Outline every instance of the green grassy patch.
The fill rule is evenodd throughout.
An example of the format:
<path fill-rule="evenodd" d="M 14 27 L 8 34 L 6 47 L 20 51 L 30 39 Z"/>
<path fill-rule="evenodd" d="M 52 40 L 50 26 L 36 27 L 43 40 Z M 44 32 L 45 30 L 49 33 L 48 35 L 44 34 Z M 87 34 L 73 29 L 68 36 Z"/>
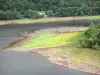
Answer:
<path fill-rule="evenodd" d="M 30 41 L 26 42 L 27 43 L 23 46 L 29 48 L 40 46 L 40 44 L 44 44 L 44 40 L 54 36 L 57 34 L 53 34 L 45 33 L 43 34 L 41 34 L 36 37 L 37 38 L 32 38 Z"/>
<path fill-rule="evenodd" d="M 85 57 L 88 58 L 86 57 L 93 58 L 100 59 L 100 51 L 92 50 L 91 50 L 87 48 L 72 48 L 70 51 L 71 56 L 72 55 L 76 55 L 77 56 L 78 55 L 79 57 L 79 55 L 85 58 Z M 87 58 L 87 60 L 88 60 L 88 59 Z"/>
<path fill-rule="evenodd" d="M 88 19 L 100 19 L 100 15 L 95 15 L 97 16 L 88 16 Z"/>
<path fill-rule="evenodd" d="M 72 53 L 70 54 L 81 55 L 83 51 L 81 50 L 71 50 L 70 52 Z"/>
<path fill-rule="evenodd" d="M 75 60 L 73 61 L 77 63 L 82 62 L 82 60 L 78 58 Z"/>
<path fill-rule="evenodd" d="M 100 64 L 100 63 L 96 63 L 96 67 L 97 65 L 99 68 Z"/>
<path fill-rule="evenodd" d="M 70 58 L 73 62 L 78 63 L 85 62 L 93 64 L 97 66 L 100 66 L 100 51 L 88 49 L 89 48 L 85 48 L 73 47 L 68 47 L 64 48 L 61 48 L 60 51 L 58 47 L 56 51 L 58 57 L 59 56 L 62 54 L 65 56 L 71 57 Z"/>
<path fill-rule="evenodd" d="M 30 41 L 26 42 L 27 43 L 23 46 L 27 48 L 38 47 L 48 47 L 61 46 L 70 45 L 74 43 L 77 43 L 79 39 L 80 40 L 82 36 L 83 38 L 83 32 L 73 32 L 75 33 L 71 33 L 57 34 L 59 35 L 55 34 L 46 33 L 38 35 L 36 38 L 32 38 Z"/>
<path fill-rule="evenodd" d="M 61 55 L 62 53 L 62 49 L 57 49 L 56 52 L 57 55 Z"/>
<path fill-rule="evenodd" d="M 92 62 L 96 65 L 100 66 L 99 62 L 100 64 L 100 51 L 98 50 L 92 50 L 87 48 L 83 48 L 71 47 L 70 49 L 64 48 L 66 49 L 62 50 L 64 54 L 64 55 L 72 57 L 74 57 L 73 63 L 74 62 L 78 63 L 81 62 L 86 62 L 87 61 Z"/>

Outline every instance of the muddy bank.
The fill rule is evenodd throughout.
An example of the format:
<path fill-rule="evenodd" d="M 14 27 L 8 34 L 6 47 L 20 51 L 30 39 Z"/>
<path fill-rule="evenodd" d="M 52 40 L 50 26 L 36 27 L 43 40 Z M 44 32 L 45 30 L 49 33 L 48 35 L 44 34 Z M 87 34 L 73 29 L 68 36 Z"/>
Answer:
<path fill-rule="evenodd" d="M 55 48 L 50 48 L 52 49 L 42 50 L 33 50 L 33 53 L 38 53 L 46 57 L 47 57 L 47 59 L 51 61 L 53 63 L 64 66 L 70 68 L 76 69 L 82 71 L 91 73 L 95 74 L 100 75 L 100 66 L 97 66 L 95 65 L 91 62 L 78 62 L 80 63 L 73 62 L 74 57 L 68 56 L 69 55 L 60 54 L 62 55 L 57 55 L 55 50 L 57 49 Z M 65 48 L 66 48 L 66 47 L 65 46 Z"/>
<path fill-rule="evenodd" d="M 55 28 L 43 29 L 33 32 L 36 34 L 39 33 L 66 33 L 77 32 L 82 31 L 87 29 L 89 27 L 77 26 L 78 27 L 72 26 L 73 27 L 67 26 L 69 27 L 63 27 Z"/>

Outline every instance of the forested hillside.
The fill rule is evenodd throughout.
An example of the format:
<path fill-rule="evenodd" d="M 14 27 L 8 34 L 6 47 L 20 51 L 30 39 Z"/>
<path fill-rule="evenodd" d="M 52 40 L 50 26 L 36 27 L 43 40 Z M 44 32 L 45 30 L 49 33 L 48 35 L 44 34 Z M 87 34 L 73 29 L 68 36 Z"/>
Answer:
<path fill-rule="evenodd" d="M 49 17 L 54 16 L 59 17 L 74 16 L 92 15 L 96 15 L 100 14 L 100 0 L 0 0 L 0 20 L 11 19 L 29 18 L 39 18 L 38 13 L 37 15 L 37 11 L 45 11 L 46 13 Z"/>

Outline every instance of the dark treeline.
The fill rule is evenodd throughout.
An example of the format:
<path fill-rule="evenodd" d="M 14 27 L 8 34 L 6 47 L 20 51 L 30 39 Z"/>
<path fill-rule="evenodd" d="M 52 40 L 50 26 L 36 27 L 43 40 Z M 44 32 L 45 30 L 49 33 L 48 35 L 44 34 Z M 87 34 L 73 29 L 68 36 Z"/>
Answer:
<path fill-rule="evenodd" d="M 0 0 L 0 19 L 2 20 L 9 19 L 13 19 L 28 18 L 39 18 L 37 11 L 45 11 L 46 15 L 51 17 L 54 16 L 59 17 L 74 16 L 92 15 L 96 15 L 100 14 L 100 0 Z"/>

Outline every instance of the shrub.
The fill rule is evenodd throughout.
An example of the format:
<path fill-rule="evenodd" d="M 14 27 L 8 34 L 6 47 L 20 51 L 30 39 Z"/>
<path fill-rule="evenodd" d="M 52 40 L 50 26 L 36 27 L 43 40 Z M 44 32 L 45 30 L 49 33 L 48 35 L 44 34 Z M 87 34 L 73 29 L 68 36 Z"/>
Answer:
<path fill-rule="evenodd" d="M 48 18 L 49 17 L 53 17 L 54 15 L 53 11 L 52 10 L 48 10 L 47 13 Z"/>
<path fill-rule="evenodd" d="M 13 16 L 14 19 L 19 19 L 23 18 L 22 14 L 18 11 L 13 11 L 12 15 L 13 13 L 12 17 Z"/>
<path fill-rule="evenodd" d="M 86 30 L 84 34 L 85 38 L 81 40 L 81 45 L 82 47 L 86 47 L 94 49 L 100 49 L 100 24 L 96 25 L 95 25 L 92 23 L 88 30 Z"/>

